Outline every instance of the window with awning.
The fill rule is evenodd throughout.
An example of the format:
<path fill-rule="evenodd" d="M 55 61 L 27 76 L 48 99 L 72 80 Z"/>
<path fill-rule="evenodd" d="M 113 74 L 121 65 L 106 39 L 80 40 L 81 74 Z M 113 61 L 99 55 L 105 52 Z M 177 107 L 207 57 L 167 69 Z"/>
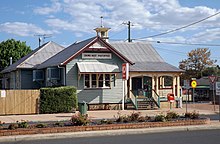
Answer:
<path fill-rule="evenodd" d="M 118 65 L 114 64 L 107 63 L 95 62 L 77 62 L 77 65 L 79 69 L 80 74 L 81 73 L 118 73 L 119 71 L 119 69 Z"/>
<path fill-rule="evenodd" d="M 83 73 L 84 77 L 84 88 L 110 88 L 111 86 L 111 77 L 115 78 L 115 73 L 117 73 L 119 72 L 119 68 L 118 65 L 114 64 L 105 63 L 95 62 L 78 62 L 77 64 L 79 72 L 79 76 L 78 81 Z"/>

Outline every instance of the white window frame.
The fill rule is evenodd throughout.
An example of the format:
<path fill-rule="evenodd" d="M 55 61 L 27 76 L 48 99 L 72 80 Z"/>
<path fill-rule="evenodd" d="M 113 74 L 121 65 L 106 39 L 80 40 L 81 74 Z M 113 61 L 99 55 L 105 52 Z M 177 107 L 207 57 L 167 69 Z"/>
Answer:
<path fill-rule="evenodd" d="M 44 71 L 42 70 L 33 70 L 33 81 L 43 81 L 44 79 Z M 36 74 L 40 72 L 42 72 L 42 78 L 36 78 Z"/>
<path fill-rule="evenodd" d="M 48 68 L 47 71 L 47 76 L 48 80 L 60 80 L 61 76 L 60 73 L 61 75 L 60 69 L 58 68 Z M 58 71 L 59 75 L 58 73 L 59 77 L 51 77 L 51 71 L 55 69 L 58 70 Z"/>
<path fill-rule="evenodd" d="M 96 88 L 94 89 L 99 88 L 97 89 L 102 88 L 111 88 L 111 73 L 98 74 L 96 73 L 92 73 L 88 74 L 84 74 L 84 88 L 87 89 L 93 89 Z M 92 85 L 92 75 L 95 74 L 96 76 L 96 83 L 95 87 L 93 86 Z M 101 88 L 99 85 L 99 78 L 102 74 L 103 78 L 103 83 Z M 89 85 L 87 88 L 86 83 L 85 80 L 86 82 L 85 76 L 88 75 L 89 75 Z M 106 75 L 109 75 L 109 86 L 106 86 Z"/>

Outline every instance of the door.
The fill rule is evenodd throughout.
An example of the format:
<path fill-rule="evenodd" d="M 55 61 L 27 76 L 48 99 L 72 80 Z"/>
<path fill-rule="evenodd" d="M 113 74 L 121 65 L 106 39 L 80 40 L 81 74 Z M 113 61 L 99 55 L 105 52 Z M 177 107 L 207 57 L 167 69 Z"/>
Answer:
<path fill-rule="evenodd" d="M 141 94 L 138 93 L 141 91 L 142 91 L 142 77 L 135 77 L 133 78 L 132 79 L 132 91 L 136 96 Z"/>
<path fill-rule="evenodd" d="M 144 91 L 144 96 L 148 97 L 152 97 L 152 78 L 150 77 L 145 76 L 143 77 Z"/>

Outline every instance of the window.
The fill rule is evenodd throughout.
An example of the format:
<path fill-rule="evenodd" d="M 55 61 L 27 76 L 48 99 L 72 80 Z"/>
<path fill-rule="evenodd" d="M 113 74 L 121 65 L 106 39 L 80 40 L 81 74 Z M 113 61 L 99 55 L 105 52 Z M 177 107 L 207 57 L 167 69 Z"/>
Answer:
<path fill-rule="evenodd" d="M 105 85 L 106 87 L 110 87 L 110 74 L 105 74 Z"/>
<path fill-rule="evenodd" d="M 85 88 L 90 88 L 90 75 L 89 74 L 85 74 Z"/>
<path fill-rule="evenodd" d="M 97 86 L 97 79 L 96 74 L 92 74 L 92 88 L 96 88 Z"/>
<path fill-rule="evenodd" d="M 110 88 L 110 76 L 112 75 L 108 74 L 85 74 L 84 77 L 84 83 L 85 83 L 84 87 L 87 88 Z"/>
<path fill-rule="evenodd" d="M 51 79 L 58 80 L 60 79 L 60 69 L 56 68 L 49 68 L 48 71 L 48 79 L 50 79 L 53 80 Z"/>
<path fill-rule="evenodd" d="M 40 81 L 44 80 L 44 74 L 43 70 L 33 70 L 33 81 Z"/>

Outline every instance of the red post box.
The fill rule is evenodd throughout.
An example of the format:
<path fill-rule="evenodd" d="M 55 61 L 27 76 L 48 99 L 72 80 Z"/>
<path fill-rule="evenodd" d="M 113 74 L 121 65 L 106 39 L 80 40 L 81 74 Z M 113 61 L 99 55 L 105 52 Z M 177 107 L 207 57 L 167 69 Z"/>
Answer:
<path fill-rule="evenodd" d="M 175 101 L 174 96 L 175 95 L 171 93 L 170 92 L 167 96 L 168 101 L 170 102 L 174 102 Z"/>

